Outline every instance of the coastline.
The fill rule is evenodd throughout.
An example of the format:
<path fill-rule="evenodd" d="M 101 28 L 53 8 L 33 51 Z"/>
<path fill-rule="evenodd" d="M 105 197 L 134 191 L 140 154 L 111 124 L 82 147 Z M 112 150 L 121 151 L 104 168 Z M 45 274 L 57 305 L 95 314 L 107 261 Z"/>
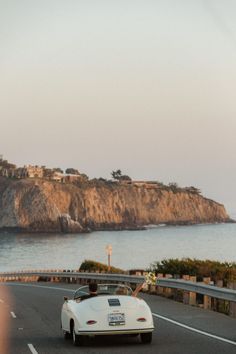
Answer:
<path fill-rule="evenodd" d="M 205 223 L 199 222 L 194 222 L 190 221 L 184 222 L 167 222 L 163 223 L 163 222 L 155 224 L 124 226 L 125 225 L 116 225 L 113 227 L 108 226 L 106 227 L 94 228 L 92 229 L 88 228 L 85 230 L 79 232 L 73 231 L 75 232 L 64 232 L 60 230 L 55 231 L 51 230 L 31 230 L 26 228 L 14 227 L 4 227 L 0 228 L 0 234 L 32 234 L 30 235 L 39 234 L 41 235 L 46 234 L 53 234 L 57 235 L 59 234 L 63 235 L 72 234 L 82 234 L 106 231 L 110 232 L 129 231 L 143 231 L 163 227 L 168 227 L 191 226 L 199 226 L 216 225 L 231 224 L 235 224 L 236 220 L 228 219 L 224 221 L 220 221 L 206 222 Z"/>
<path fill-rule="evenodd" d="M 189 225 L 211 223 L 234 222 L 226 212 L 224 205 L 207 198 L 194 190 L 164 187 L 157 184 L 143 183 L 126 184 L 114 182 L 89 181 L 78 184 L 56 182 L 37 178 L 29 179 L 13 179 L 0 177 L 0 230 L 13 232 L 42 233 L 85 233 L 93 231 L 142 230 L 148 225 L 154 225 L 165 224 L 170 226 Z"/>

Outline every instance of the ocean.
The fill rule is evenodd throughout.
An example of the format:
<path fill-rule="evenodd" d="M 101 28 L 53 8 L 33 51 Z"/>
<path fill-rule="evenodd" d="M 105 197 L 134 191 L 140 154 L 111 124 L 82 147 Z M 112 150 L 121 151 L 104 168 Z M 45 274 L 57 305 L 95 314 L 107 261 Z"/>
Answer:
<path fill-rule="evenodd" d="M 224 261 L 236 262 L 236 224 L 225 223 L 227 224 L 209 224 L 189 226 L 167 226 L 163 225 L 150 227 L 145 230 L 135 231 L 106 231 L 94 232 L 87 234 L 27 234 L 5 233 L 0 233 L 0 272 L 6 271 L 33 270 L 47 270 L 58 269 L 77 270 L 83 260 L 88 259 L 106 263 L 107 257 L 105 248 L 108 244 L 112 245 L 112 249 L 111 264 L 122 269 L 128 269 L 139 268 L 144 269 L 154 262 L 169 258 L 179 258 L 186 257 Z"/>

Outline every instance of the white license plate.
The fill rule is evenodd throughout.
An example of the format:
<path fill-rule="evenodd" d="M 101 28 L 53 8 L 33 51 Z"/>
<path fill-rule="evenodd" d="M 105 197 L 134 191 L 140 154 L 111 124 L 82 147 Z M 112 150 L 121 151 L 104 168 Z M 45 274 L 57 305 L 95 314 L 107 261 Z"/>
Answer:
<path fill-rule="evenodd" d="M 118 313 L 114 314 L 108 314 L 108 321 L 110 326 L 123 325 L 125 324 L 125 314 L 123 313 Z"/>

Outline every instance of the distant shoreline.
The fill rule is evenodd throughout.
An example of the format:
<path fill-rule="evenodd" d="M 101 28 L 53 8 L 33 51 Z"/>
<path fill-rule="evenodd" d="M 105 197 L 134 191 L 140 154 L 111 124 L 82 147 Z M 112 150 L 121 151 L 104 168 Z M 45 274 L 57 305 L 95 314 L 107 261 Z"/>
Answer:
<path fill-rule="evenodd" d="M 190 222 L 172 223 L 172 222 L 156 224 L 152 224 L 140 226 L 126 227 L 105 228 L 93 229 L 88 229 L 88 230 L 81 233 L 82 232 L 72 232 L 50 231 L 34 231 L 17 227 L 10 228 L 8 227 L 0 228 L 0 234 L 6 234 L 10 233 L 15 234 L 32 234 L 30 235 L 39 234 L 41 235 L 46 234 L 59 234 L 63 235 L 72 234 L 83 234 L 97 232 L 107 231 L 111 232 L 122 231 L 143 231 L 153 229 L 157 229 L 163 227 L 168 227 L 191 226 L 197 226 L 216 225 L 231 224 L 235 224 L 236 220 L 230 219 L 222 222 L 212 222 L 200 223 Z"/>

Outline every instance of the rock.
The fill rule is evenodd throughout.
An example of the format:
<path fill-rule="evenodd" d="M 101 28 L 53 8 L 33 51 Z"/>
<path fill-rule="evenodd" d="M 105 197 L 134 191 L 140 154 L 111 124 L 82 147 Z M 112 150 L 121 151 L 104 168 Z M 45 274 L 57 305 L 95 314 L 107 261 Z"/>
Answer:
<path fill-rule="evenodd" d="M 85 231 L 81 225 L 78 221 L 75 221 L 71 219 L 70 215 L 66 214 L 63 214 L 59 216 L 59 220 L 61 227 L 61 231 L 64 233 L 77 233 Z"/>
<path fill-rule="evenodd" d="M 0 182 L 0 230 L 20 230 L 30 232 L 85 232 L 89 230 L 96 230 L 141 229 L 147 224 L 172 224 L 177 225 L 203 223 L 226 222 L 230 221 L 223 205 L 208 199 L 196 193 L 192 193 L 185 190 L 172 191 L 165 188 L 153 188 L 145 184 L 141 185 L 111 183 L 102 181 L 77 185 L 70 183 L 61 183 L 39 179 L 25 179 L 17 180 L 1 177 Z"/>

